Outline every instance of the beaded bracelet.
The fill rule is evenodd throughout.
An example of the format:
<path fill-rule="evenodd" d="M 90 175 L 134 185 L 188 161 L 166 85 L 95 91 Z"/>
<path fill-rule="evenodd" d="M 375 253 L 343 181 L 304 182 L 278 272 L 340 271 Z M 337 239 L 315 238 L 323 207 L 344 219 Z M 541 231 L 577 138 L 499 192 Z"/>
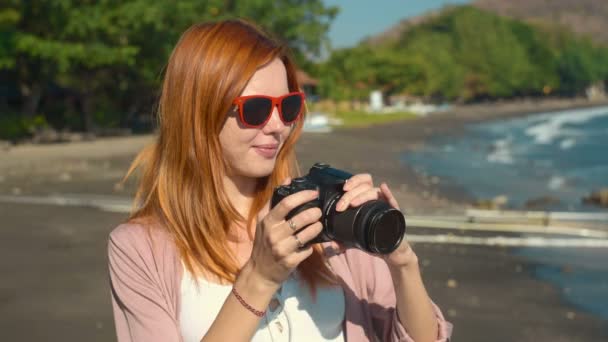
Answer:
<path fill-rule="evenodd" d="M 232 291 L 232 292 L 237 299 L 244 307 L 255 315 L 259 317 L 263 317 L 265 315 L 266 311 L 267 310 L 261 311 L 257 310 L 249 305 L 237 292 L 235 288 L 233 286 Z"/>

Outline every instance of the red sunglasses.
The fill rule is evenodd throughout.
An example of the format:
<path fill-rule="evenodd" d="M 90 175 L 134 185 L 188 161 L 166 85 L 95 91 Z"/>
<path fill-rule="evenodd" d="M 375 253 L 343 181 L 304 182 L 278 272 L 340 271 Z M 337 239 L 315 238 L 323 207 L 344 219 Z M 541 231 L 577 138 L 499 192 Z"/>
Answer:
<path fill-rule="evenodd" d="M 290 124 L 296 121 L 300 116 L 303 111 L 305 96 L 303 92 L 293 92 L 279 97 L 275 97 L 263 95 L 251 95 L 238 97 L 232 103 L 238 107 L 239 116 L 241 123 L 247 127 L 251 128 L 255 128 L 263 126 L 268 122 L 275 106 L 277 106 L 280 118 L 285 125 Z"/>

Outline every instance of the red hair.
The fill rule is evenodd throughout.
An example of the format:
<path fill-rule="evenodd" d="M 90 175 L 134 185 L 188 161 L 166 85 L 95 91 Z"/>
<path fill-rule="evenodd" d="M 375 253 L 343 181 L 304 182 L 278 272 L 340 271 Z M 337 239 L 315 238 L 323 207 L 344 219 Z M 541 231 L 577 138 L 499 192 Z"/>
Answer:
<path fill-rule="evenodd" d="M 230 228 L 236 222 L 244 222 L 251 228 L 257 215 L 269 200 L 275 187 L 285 178 L 297 176 L 299 172 L 295 155 L 295 144 L 301 133 L 304 115 L 296 124 L 278 154 L 272 174 L 259 180 L 256 195 L 246 219 L 239 214 L 224 191 L 222 179 L 228 168 L 222 155 L 219 136 L 234 98 L 238 97 L 258 68 L 279 57 L 286 67 L 289 91 L 299 91 L 294 63 L 285 45 L 274 39 L 253 24 L 240 20 L 227 20 L 213 23 L 198 24 L 189 28 L 181 37 L 170 57 L 165 73 L 158 110 L 159 134 L 156 142 L 142 151 L 136 158 L 127 173 L 128 178 L 138 167 L 142 172 L 135 200 L 135 209 L 129 220 L 151 219 L 172 234 L 187 269 L 195 275 L 202 275 L 201 270 L 211 273 L 223 281 L 234 282 L 239 269 L 235 255 L 231 253 L 227 242 Z M 313 254 L 298 266 L 302 275 L 314 295 L 316 285 L 333 283 L 333 274 L 326 265 L 321 246 L 315 246 Z"/>

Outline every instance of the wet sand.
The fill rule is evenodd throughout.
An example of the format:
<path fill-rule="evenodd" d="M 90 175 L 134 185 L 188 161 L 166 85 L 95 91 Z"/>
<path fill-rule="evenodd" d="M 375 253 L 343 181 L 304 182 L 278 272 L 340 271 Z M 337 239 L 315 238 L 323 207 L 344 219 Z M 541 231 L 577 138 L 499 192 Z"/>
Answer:
<path fill-rule="evenodd" d="M 0 203 L 2 272 L 12 279 L 0 287 L 0 320 L 4 336 L 10 340 L 32 340 L 42 338 L 52 341 L 114 340 L 106 275 L 105 235 L 126 216 L 84 208 Z M 532 276 L 535 265 L 511 254 L 508 248 L 427 244 L 415 244 L 420 259 L 426 284 L 431 296 L 455 325 L 453 341 L 587 341 L 608 339 L 608 322 L 587 314 L 563 301 L 557 288 Z M 531 112 L 547 110 L 550 105 L 511 106 L 471 106 L 424 118 L 358 129 L 339 129 L 330 134 L 304 133 L 297 149 L 303 171 L 317 160 L 354 172 L 370 172 L 377 182 L 386 181 L 394 191 L 406 213 L 459 213 L 471 199 L 464 189 L 443 188 L 440 180 L 420 173 L 399 162 L 399 156 L 420 146 L 434 136 L 460 133 L 465 124 L 524 115 Z M 86 193 L 128 196 L 133 192 L 133 182 L 122 188 L 116 185 L 136 152 L 152 140 L 151 136 L 135 136 L 61 145 L 19 146 L 0 152 L 0 194 L 19 194 Z M 573 107 L 572 103 L 560 103 L 563 107 Z"/>

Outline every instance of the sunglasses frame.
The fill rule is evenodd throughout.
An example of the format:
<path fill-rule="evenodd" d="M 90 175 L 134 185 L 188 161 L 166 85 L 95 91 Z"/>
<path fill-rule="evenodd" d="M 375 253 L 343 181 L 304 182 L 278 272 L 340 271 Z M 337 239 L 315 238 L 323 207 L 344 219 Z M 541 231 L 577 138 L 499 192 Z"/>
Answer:
<path fill-rule="evenodd" d="M 298 120 L 302 114 L 304 110 L 305 102 L 305 94 L 302 92 L 293 92 L 277 97 L 265 95 L 253 95 L 241 96 L 237 98 L 233 101 L 233 105 L 237 106 L 240 122 L 245 126 L 249 128 L 258 128 L 263 126 L 267 124 L 271 117 L 275 107 L 277 107 L 280 119 L 286 125 L 292 124 Z M 263 98 L 271 100 L 272 104 L 271 109 L 263 123 L 256 125 L 252 125 L 246 122 L 244 118 L 243 106 L 246 100 L 253 98 Z M 286 121 L 283 115 L 282 105 L 282 101 L 286 98 L 295 95 L 299 95 L 301 99 L 302 103 L 300 110 L 293 121 Z"/>

